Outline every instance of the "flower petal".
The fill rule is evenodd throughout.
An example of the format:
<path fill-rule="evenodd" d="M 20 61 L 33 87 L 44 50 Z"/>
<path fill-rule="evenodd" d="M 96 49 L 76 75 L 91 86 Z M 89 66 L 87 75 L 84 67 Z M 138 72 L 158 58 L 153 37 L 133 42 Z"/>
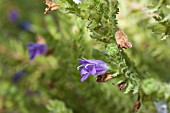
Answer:
<path fill-rule="evenodd" d="M 94 65 L 90 73 L 90 74 L 95 75 L 96 74 L 96 70 Z"/>
<path fill-rule="evenodd" d="M 88 60 L 87 60 L 83 58 L 84 59 L 78 59 L 79 62 L 83 64 L 86 63 L 88 63 Z"/>
<path fill-rule="evenodd" d="M 28 46 L 28 51 L 30 56 L 30 60 L 33 60 L 36 55 L 39 55 L 45 53 L 47 49 L 47 46 L 45 44 L 31 43 L 30 43 L 26 46 Z"/>
<path fill-rule="evenodd" d="M 40 53 L 42 53 L 46 52 L 47 48 L 48 47 L 44 44 L 41 44 L 39 47 Z"/>
<path fill-rule="evenodd" d="M 96 73 L 95 64 L 87 64 L 85 67 L 88 72 L 93 75 L 97 74 Z"/>
<path fill-rule="evenodd" d="M 81 82 L 84 82 L 87 78 L 89 75 L 89 73 L 85 74 L 81 79 Z"/>
<path fill-rule="evenodd" d="M 36 54 L 34 53 L 32 54 L 30 54 L 30 60 L 33 60 L 34 59 Z"/>
<path fill-rule="evenodd" d="M 96 60 L 92 59 L 87 61 L 90 63 L 97 64 L 104 64 L 106 63 L 101 60 Z"/>
<path fill-rule="evenodd" d="M 100 65 L 97 65 L 96 68 L 96 75 L 100 75 L 105 73 L 109 68 L 106 64 L 102 65 L 104 64 Z"/>
<path fill-rule="evenodd" d="M 96 65 L 94 64 L 86 64 L 85 67 L 86 69 L 91 70 L 92 70 L 92 68 Z"/>
<path fill-rule="evenodd" d="M 85 65 L 81 65 L 77 67 L 77 70 L 79 70 Z"/>
<path fill-rule="evenodd" d="M 35 43 L 28 43 L 27 46 L 29 48 L 31 48 L 35 46 Z"/>
<path fill-rule="evenodd" d="M 29 52 L 30 58 L 28 59 L 33 60 L 35 56 L 35 50 L 31 49 L 27 52 Z"/>
<path fill-rule="evenodd" d="M 84 59 L 78 59 L 78 61 L 84 65 L 88 64 L 92 64 L 105 63 L 103 61 L 99 60 L 95 60 L 91 59 L 93 60 L 89 60 L 82 58 Z"/>
<path fill-rule="evenodd" d="M 81 76 L 88 73 L 88 71 L 84 68 L 82 68 L 80 72 L 80 74 Z"/>

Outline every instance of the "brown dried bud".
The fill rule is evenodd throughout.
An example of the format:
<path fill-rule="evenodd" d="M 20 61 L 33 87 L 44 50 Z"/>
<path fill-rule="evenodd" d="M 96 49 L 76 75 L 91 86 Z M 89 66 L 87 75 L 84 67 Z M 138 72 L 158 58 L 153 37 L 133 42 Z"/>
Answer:
<path fill-rule="evenodd" d="M 121 90 L 125 89 L 126 85 L 126 82 L 123 82 L 118 85 L 119 86 L 119 90 Z"/>
<path fill-rule="evenodd" d="M 136 113 L 140 107 L 141 105 L 140 101 L 138 100 L 137 100 L 134 105 L 133 110 L 134 113 Z"/>
<path fill-rule="evenodd" d="M 46 0 L 45 3 L 48 7 L 49 8 L 45 8 L 45 10 L 44 14 L 46 14 L 50 11 L 55 10 L 59 8 L 59 4 L 56 3 L 51 1 L 52 0 Z"/>
<path fill-rule="evenodd" d="M 113 76 L 111 74 L 107 73 L 106 73 L 102 75 L 98 75 L 96 78 L 96 82 L 104 82 L 108 81 L 108 80 L 113 78 Z"/>
<path fill-rule="evenodd" d="M 115 35 L 115 37 L 117 44 L 119 48 L 125 48 L 125 49 L 133 47 L 132 46 L 132 44 L 128 41 L 128 37 L 127 36 L 122 30 L 118 29 Z"/>
<path fill-rule="evenodd" d="M 38 34 L 36 36 L 37 43 L 41 44 L 45 44 L 45 38 L 42 36 Z"/>
<path fill-rule="evenodd" d="M 54 54 L 55 50 L 53 47 L 52 49 L 48 49 L 45 54 L 46 58 L 47 57 Z"/>

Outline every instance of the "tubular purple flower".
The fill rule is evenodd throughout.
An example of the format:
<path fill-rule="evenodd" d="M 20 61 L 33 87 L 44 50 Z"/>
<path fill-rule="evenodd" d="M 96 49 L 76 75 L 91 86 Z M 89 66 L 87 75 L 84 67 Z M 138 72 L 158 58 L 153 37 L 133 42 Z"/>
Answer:
<path fill-rule="evenodd" d="M 44 44 L 32 43 L 30 43 L 26 46 L 28 46 L 28 51 L 30 56 L 30 60 L 33 60 L 34 59 L 36 55 L 40 55 L 45 53 L 47 49 L 47 46 Z"/>
<path fill-rule="evenodd" d="M 23 70 L 19 70 L 21 71 L 16 72 L 13 77 L 13 82 L 17 82 L 25 75 L 25 71 Z"/>
<path fill-rule="evenodd" d="M 79 70 L 80 70 L 80 75 L 84 77 L 81 78 L 81 82 L 85 81 L 89 75 L 93 75 L 96 76 L 104 74 L 109 68 L 106 63 L 101 60 L 92 60 L 94 59 L 90 60 L 82 59 L 78 59 L 78 61 L 82 64 L 76 68 Z"/>
<path fill-rule="evenodd" d="M 23 30 L 31 30 L 32 28 L 32 24 L 31 23 L 27 21 L 22 21 L 24 22 L 19 23 L 19 27 Z"/>
<path fill-rule="evenodd" d="M 18 20 L 19 16 L 18 12 L 15 10 L 13 10 L 9 12 L 8 15 L 8 19 L 12 22 L 16 22 Z"/>

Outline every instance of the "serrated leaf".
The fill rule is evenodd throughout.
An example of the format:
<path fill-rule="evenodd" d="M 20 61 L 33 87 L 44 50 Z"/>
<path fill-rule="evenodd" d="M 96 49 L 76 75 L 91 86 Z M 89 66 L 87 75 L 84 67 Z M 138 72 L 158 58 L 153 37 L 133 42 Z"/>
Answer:
<path fill-rule="evenodd" d="M 117 72 L 111 75 L 114 77 L 117 77 L 119 74 L 119 72 Z"/>
<path fill-rule="evenodd" d="M 125 94 L 129 93 L 132 89 L 133 88 L 133 84 L 129 81 L 128 80 L 127 85 L 125 89 L 124 94 Z"/>
<path fill-rule="evenodd" d="M 133 94 L 135 94 L 139 92 L 139 85 L 134 85 L 133 92 Z"/>
<path fill-rule="evenodd" d="M 115 85 L 119 85 L 121 83 L 125 81 L 122 79 L 120 80 L 118 80 L 115 84 Z"/>

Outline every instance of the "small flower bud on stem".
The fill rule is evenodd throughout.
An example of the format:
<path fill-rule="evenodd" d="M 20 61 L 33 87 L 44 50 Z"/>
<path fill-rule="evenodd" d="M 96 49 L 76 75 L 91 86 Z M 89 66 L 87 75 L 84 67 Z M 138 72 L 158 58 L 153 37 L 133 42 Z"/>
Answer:
<path fill-rule="evenodd" d="M 102 75 L 98 75 L 96 78 L 96 82 L 105 82 L 113 78 L 113 76 L 111 74 L 107 73 L 106 73 Z"/>
<path fill-rule="evenodd" d="M 119 89 L 120 90 L 121 90 L 125 89 L 126 85 L 126 82 L 123 82 L 118 85 Z"/>
<path fill-rule="evenodd" d="M 134 104 L 133 111 L 135 113 L 137 112 L 141 105 L 140 99 L 140 95 L 138 95 L 138 98 Z"/>
<path fill-rule="evenodd" d="M 115 37 L 117 44 L 119 48 L 125 48 L 125 49 L 133 47 L 132 46 L 132 44 L 128 41 L 128 37 L 127 36 L 121 29 L 117 28 L 117 32 L 115 33 Z"/>

